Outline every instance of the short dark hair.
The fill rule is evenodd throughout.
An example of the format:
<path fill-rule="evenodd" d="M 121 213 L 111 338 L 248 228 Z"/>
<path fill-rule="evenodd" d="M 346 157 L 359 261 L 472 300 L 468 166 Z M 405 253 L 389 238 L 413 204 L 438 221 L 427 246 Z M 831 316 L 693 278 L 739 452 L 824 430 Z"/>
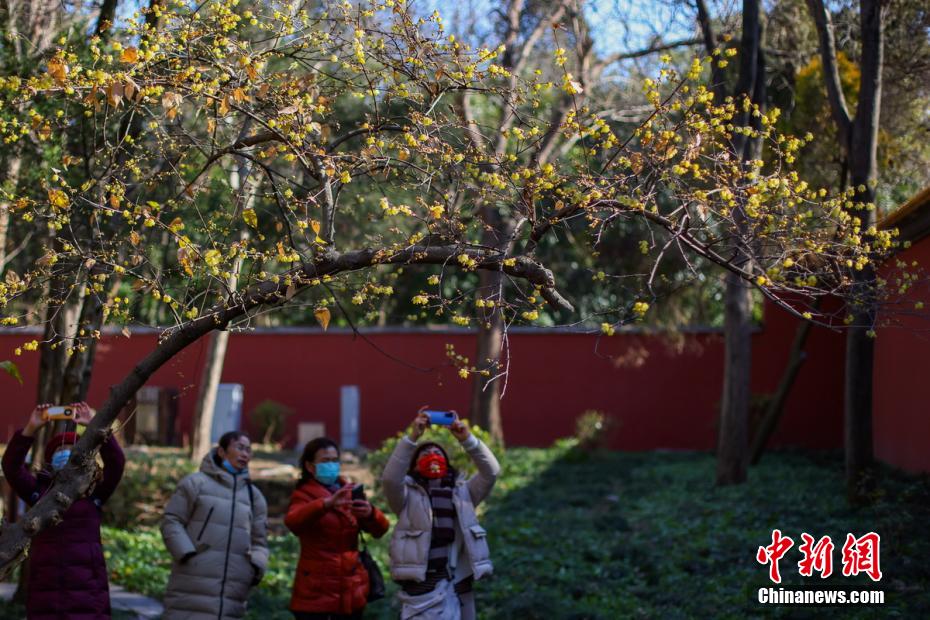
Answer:
<path fill-rule="evenodd" d="M 319 437 L 310 441 L 306 444 L 300 457 L 298 465 L 300 472 L 300 477 L 297 484 L 301 485 L 310 479 L 311 475 L 307 470 L 305 465 L 309 462 L 313 462 L 317 453 L 321 450 L 333 448 L 337 451 L 337 455 L 341 454 L 338 444 L 333 440 L 327 437 Z"/>
<path fill-rule="evenodd" d="M 218 441 L 218 446 L 227 451 L 229 444 L 244 437 L 248 439 L 248 434 L 244 432 L 236 430 L 237 431 L 230 431 L 223 434 Z"/>

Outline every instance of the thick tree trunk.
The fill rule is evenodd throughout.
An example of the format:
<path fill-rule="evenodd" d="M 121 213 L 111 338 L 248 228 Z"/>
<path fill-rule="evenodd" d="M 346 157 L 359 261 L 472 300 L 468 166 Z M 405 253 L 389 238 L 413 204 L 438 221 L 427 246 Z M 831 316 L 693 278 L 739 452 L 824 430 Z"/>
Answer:
<path fill-rule="evenodd" d="M 884 24 L 888 6 L 887 0 L 860 0 L 861 57 L 860 62 L 860 85 L 855 117 L 851 119 L 840 85 L 833 29 L 829 13 L 822 0 L 806 0 L 818 31 L 827 95 L 849 165 L 850 184 L 855 188 L 865 187 L 865 192 L 856 191 L 851 214 L 861 219 L 861 230 L 867 230 L 875 221 L 874 211 L 861 208 L 870 203 L 874 203 L 877 178 L 877 146 L 882 85 Z M 868 498 L 869 470 L 873 463 L 872 394 L 874 343 L 868 332 L 874 327 L 877 310 L 875 296 L 875 274 L 872 268 L 851 273 L 856 283 L 857 299 L 848 301 L 853 322 L 847 335 L 846 348 L 844 403 L 847 492 L 850 502 L 858 503 Z"/>
<path fill-rule="evenodd" d="M 748 419 L 751 396 L 752 326 L 752 307 L 751 288 L 738 276 L 731 273 L 726 276 L 725 325 L 725 357 L 723 394 L 718 432 L 716 483 L 720 485 L 744 483 L 747 476 Z"/>
<path fill-rule="evenodd" d="M 117 0 L 103 0 L 98 17 L 95 29 L 95 34 L 106 39 L 112 30 L 113 20 L 114 22 L 118 2 Z"/>
<path fill-rule="evenodd" d="M 211 448 L 211 431 L 213 424 L 217 394 L 224 366 L 229 334 L 228 330 L 222 329 L 215 332 L 208 345 L 208 351 L 200 387 L 194 421 L 191 459 L 198 464 Z M 237 212 L 251 208 L 256 200 L 258 187 L 256 183 L 249 180 L 252 166 L 243 160 L 230 174 L 230 185 L 237 193 Z M 238 288 L 238 281 L 242 265 L 241 255 L 236 260 L 226 282 L 227 294 L 234 295 Z M 248 239 L 248 233 L 243 230 L 240 234 L 240 243 Z"/>
<path fill-rule="evenodd" d="M 486 371 L 490 373 L 488 377 L 480 374 L 474 376 L 471 410 L 471 421 L 489 432 L 493 438 L 500 442 L 504 439 L 500 406 L 500 379 L 495 377 L 501 372 L 499 367 L 502 349 L 504 325 L 499 306 L 495 306 L 486 324 L 479 324 L 476 360 L 476 366 L 479 371 Z M 501 290 L 502 275 L 497 272 L 481 272 L 480 277 L 480 291 Z"/>
<path fill-rule="evenodd" d="M 478 375 L 474 376 L 471 415 L 472 421 L 487 431 L 498 441 L 503 442 L 504 438 L 500 406 L 501 379 L 496 377 L 501 373 L 501 355 L 505 327 L 501 310 L 504 299 L 504 277 L 500 271 L 484 271 L 479 274 L 478 296 L 493 299 L 496 303 L 485 322 L 479 322 L 477 338 L 476 368 L 490 372 L 489 376 Z M 480 211 L 485 225 L 481 240 L 486 246 L 497 248 L 505 254 L 511 250 L 510 239 L 514 223 L 505 222 L 500 211 L 494 205 L 483 205 Z"/>
<path fill-rule="evenodd" d="M 846 340 L 846 359 L 845 370 L 846 380 L 844 393 L 845 447 L 845 462 L 848 499 L 853 503 L 859 503 L 868 495 L 870 484 L 869 471 L 873 464 L 872 396 L 874 347 L 874 340 L 867 335 L 869 321 L 875 318 L 871 311 L 866 310 L 854 314 L 854 322 L 856 326 L 850 328 Z"/>
<path fill-rule="evenodd" d="M 103 300 L 95 291 L 85 295 L 78 321 L 78 330 L 83 330 L 86 336 L 75 339 L 83 348 L 75 347 L 72 352 L 65 368 L 63 382 L 60 399 L 62 403 L 80 402 L 86 399 L 92 374 L 97 342 L 97 338 L 93 337 L 93 333 L 101 329 L 103 321 L 103 313 L 104 305 Z"/>
<path fill-rule="evenodd" d="M 874 328 L 877 310 L 875 296 L 876 274 L 870 265 L 865 269 L 852 273 L 860 292 L 860 298 L 853 309 L 854 322 L 847 336 L 845 402 L 847 491 L 850 502 L 857 503 L 867 500 L 871 480 L 869 470 L 873 464 L 872 394 L 874 354 L 874 341 L 868 332 Z M 875 211 L 864 207 L 875 202 L 875 188 L 877 180 L 877 149 L 882 83 L 884 21 L 888 4 L 880 0 L 862 0 L 860 4 L 860 22 L 862 46 L 860 89 L 850 146 L 850 177 L 853 187 L 866 189 L 857 193 L 855 201 L 859 207 L 854 214 L 862 220 L 862 229 L 867 231 L 875 222 Z"/>
<path fill-rule="evenodd" d="M 737 484 L 746 482 L 748 457 L 748 429 L 751 398 L 752 339 L 752 305 L 751 288 L 744 280 L 731 272 L 726 275 L 725 306 L 725 351 L 724 382 L 718 433 L 716 481 L 718 485 Z M 765 90 L 764 86 L 765 72 L 764 63 L 760 48 L 761 33 L 759 0 L 744 0 L 739 78 L 734 93 L 737 100 L 747 96 L 757 105 L 764 108 Z M 733 151 L 744 162 L 759 156 L 760 142 L 738 135 L 733 140 Z M 734 261 L 743 267 L 747 259 L 742 235 L 745 224 L 741 209 L 736 209 L 733 216 L 738 237 L 734 239 Z M 739 127 L 757 123 L 749 113 L 742 113 L 733 123 Z"/>
<path fill-rule="evenodd" d="M 217 393 L 222 374 L 229 335 L 228 330 L 218 330 L 212 335 L 207 345 L 207 355 L 201 379 L 193 429 L 192 450 L 191 457 L 194 462 L 199 462 L 209 451 L 211 447 L 211 431 L 213 423 Z"/>

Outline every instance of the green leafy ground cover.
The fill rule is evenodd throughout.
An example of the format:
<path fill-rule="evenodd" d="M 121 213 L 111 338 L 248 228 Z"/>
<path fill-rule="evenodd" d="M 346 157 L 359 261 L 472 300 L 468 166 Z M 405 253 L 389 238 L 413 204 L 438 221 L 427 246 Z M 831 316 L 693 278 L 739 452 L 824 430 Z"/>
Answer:
<path fill-rule="evenodd" d="M 930 516 L 930 480 L 881 470 L 874 505 L 851 510 L 843 495 L 842 460 L 836 455 L 779 453 L 770 455 L 752 471 L 750 484 L 722 489 L 712 486 L 714 463 L 711 455 L 691 453 L 615 453 L 578 454 L 566 442 L 550 449 L 511 449 L 505 454 L 504 473 L 483 514 L 498 574 L 476 585 L 481 618 L 734 618 L 757 617 L 930 617 L 930 541 L 924 532 Z M 835 575 L 824 582 L 832 587 L 885 589 L 886 605 L 877 607 L 764 608 L 755 601 L 757 588 L 768 586 L 767 569 L 755 562 L 756 547 L 770 543 L 772 528 L 779 528 L 797 541 L 780 565 L 786 585 L 823 585 L 818 577 L 803 579 L 797 573 L 799 534 L 831 535 L 838 548 L 834 552 Z M 171 566 L 156 529 L 123 530 L 107 527 L 103 532 L 112 579 L 128 589 L 160 598 Z M 250 617 L 266 620 L 290 618 L 287 608 L 298 546 L 294 536 L 273 536 L 269 575 L 252 596 Z M 885 578 L 873 586 L 867 577 L 848 578 L 840 575 L 840 548 L 847 532 L 859 535 L 875 530 L 882 536 L 881 565 Z M 389 599 L 369 606 L 370 618 L 395 618 L 396 610 Z M 386 539 L 371 545 L 376 558 L 386 567 Z"/>

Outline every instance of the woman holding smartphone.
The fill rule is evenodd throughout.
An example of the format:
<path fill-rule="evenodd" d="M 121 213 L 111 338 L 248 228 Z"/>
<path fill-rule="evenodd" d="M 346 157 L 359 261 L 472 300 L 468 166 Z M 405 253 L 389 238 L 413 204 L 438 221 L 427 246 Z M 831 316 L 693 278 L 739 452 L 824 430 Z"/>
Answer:
<path fill-rule="evenodd" d="M 390 544 L 391 576 L 403 588 L 399 595 L 403 618 L 473 620 L 476 616 L 472 582 L 488 575 L 493 571 L 485 531 L 478 522 L 475 507 L 489 495 L 500 472 L 499 463 L 489 448 L 469 431 L 468 427 L 452 412 L 428 412 L 425 407 L 420 409 L 407 435 L 399 441 L 383 472 L 382 481 L 385 497 L 398 518 Z M 477 474 L 470 478 L 455 469 L 441 445 L 432 442 L 416 443 L 430 423 L 446 425 L 477 467 Z"/>
<path fill-rule="evenodd" d="M 377 538 L 382 537 L 390 527 L 384 514 L 365 499 L 363 489 L 348 482 L 340 476 L 340 452 L 337 444 L 329 438 L 317 438 L 306 444 L 299 462 L 301 476 L 293 493 L 284 524 L 300 539 L 300 554 L 293 585 L 290 609 L 297 620 L 329 620 L 361 618 L 367 603 L 369 591 L 369 575 L 359 558 L 358 545 L 360 532 L 364 531 Z"/>
<path fill-rule="evenodd" d="M 31 542 L 26 603 L 27 617 L 31 620 L 74 618 L 93 620 L 109 619 L 111 614 L 108 575 L 100 535 L 103 505 L 115 490 L 123 474 L 125 457 L 116 439 L 111 434 L 101 446 L 99 452 L 103 462 L 97 481 L 86 496 L 78 499 L 65 511 L 61 523 L 42 530 Z M 40 405 L 33 410 L 24 428 L 13 434 L 2 458 L 2 469 L 5 477 L 20 498 L 30 506 L 34 505 L 49 489 L 56 473 L 67 464 L 79 435 L 73 432 L 58 433 L 45 445 L 44 468 L 34 475 L 25 462 L 37 432 L 50 419 L 70 420 L 80 425 L 88 425 L 95 412 L 85 403 L 81 402 L 65 408 L 57 407 L 64 417 L 48 417 L 49 405 Z"/>

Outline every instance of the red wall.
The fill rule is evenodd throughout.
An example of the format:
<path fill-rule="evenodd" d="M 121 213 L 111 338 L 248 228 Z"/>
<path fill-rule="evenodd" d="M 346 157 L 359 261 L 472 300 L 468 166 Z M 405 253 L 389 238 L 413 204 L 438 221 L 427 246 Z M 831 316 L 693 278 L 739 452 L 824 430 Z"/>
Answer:
<path fill-rule="evenodd" d="M 874 444 L 876 457 L 888 463 L 912 472 L 930 472 L 930 451 L 927 446 L 930 439 L 930 416 L 928 412 L 930 376 L 930 285 L 926 280 L 927 274 L 923 274 L 922 282 L 911 290 L 906 302 L 885 312 L 881 319 L 886 325 L 878 330 L 875 355 L 873 406 Z M 909 263 L 916 261 L 925 267 L 930 265 L 930 237 L 926 237 L 898 255 L 899 259 Z M 913 305 L 922 300 L 927 306 L 918 312 Z M 895 278 L 889 270 L 883 276 Z"/>
<path fill-rule="evenodd" d="M 713 449 L 722 375 L 723 337 L 713 332 L 687 334 L 680 352 L 658 335 L 623 333 L 606 339 L 584 334 L 537 330 L 511 332 L 510 374 L 502 404 L 505 434 L 510 444 L 540 446 L 573 432 L 575 418 L 587 409 L 603 410 L 618 422 L 612 445 L 626 450 L 675 449 Z M 446 343 L 454 344 L 459 354 L 474 357 L 474 335 L 463 331 L 365 331 L 368 342 L 347 332 L 306 329 L 232 334 L 222 381 L 244 384 L 244 414 L 265 398 L 281 402 L 298 412 L 289 421 L 291 441 L 295 440 L 297 421 L 324 421 L 328 434 L 339 439 L 339 386 L 350 384 L 361 386 L 361 443 L 370 447 L 404 427 L 420 405 L 454 408 L 464 413 L 469 409 L 471 382 L 460 379 L 445 357 Z M 817 448 L 834 448 L 842 445 L 842 336 L 815 328 L 809 342 L 809 356 L 787 405 L 786 415 L 773 443 Z M 781 375 L 798 322 L 781 311 L 769 307 L 764 327 L 754 338 L 753 391 L 772 391 Z M 0 359 L 16 359 L 26 380 L 23 388 L 0 372 L 0 385 L 5 403 L 0 415 L 0 428 L 7 436 L 24 420 L 34 401 L 37 353 L 12 358 L 11 349 L 36 336 L 7 330 L 0 332 Z M 131 338 L 107 334 L 100 344 L 89 401 L 99 404 L 133 364 L 156 345 L 154 332 L 134 334 Z M 192 346 L 155 374 L 148 384 L 180 389 L 181 431 L 188 432 L 205 350 L 203 341 Z"/>

